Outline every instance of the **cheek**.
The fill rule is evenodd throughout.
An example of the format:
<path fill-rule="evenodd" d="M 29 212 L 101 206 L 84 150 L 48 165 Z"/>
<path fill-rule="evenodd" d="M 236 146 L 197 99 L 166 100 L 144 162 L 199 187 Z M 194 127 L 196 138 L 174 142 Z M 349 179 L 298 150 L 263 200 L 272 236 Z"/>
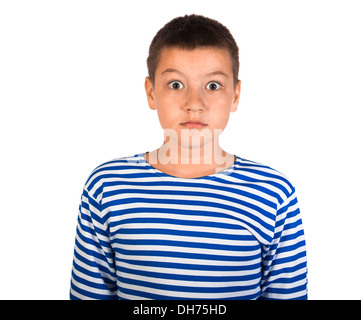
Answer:
<path fill-rule="evenodd" d="M 174 127 L 181 119 L 181 117 L 176 110 L 176 108 L 172 108 L 172 106 L 166 106 L 168 107 L 163 106 L 159 106 L 157 109 L 159 121 L 163 129 L 168 128 Z"/>
<path fill-rule="evenodd" d="M 171 108 L 169 108 L 169 104 L 170 102 L 162 92 L 163 91 L 156 91 L 155 98 L 156 107 L 159 120 L 160 123 L 163 128 L 168 128 L 171 121 L 172 115 Z"/>
<path fill-rule="evenodd" d="M 213 127 L 219 129 L 224 129 L 228 122 L 230 114 L 230 105 L 226 102 L 222 101 L 215 105 L 214 106 L 213 112 L 210 112 L 210 116 L 213 124 Z"/>
<path fill-rule="evenodd" d="M 219 129 L 223 130 L 226 126 L 228 122 L 229 118 L 229 115 L 221 114 L 218 117 L 214 118 L 214 126 L 213 124 L 214 129 Z"/>

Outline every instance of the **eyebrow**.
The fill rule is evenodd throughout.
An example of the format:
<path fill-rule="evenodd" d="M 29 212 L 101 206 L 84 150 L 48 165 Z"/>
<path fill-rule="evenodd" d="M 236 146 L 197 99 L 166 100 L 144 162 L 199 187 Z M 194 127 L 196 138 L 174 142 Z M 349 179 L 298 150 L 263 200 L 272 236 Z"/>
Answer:
<path fill-rule="evenodd" d="M 225 73 L 221 71 L 213 71 L 215 72 L 207 73 L 207 76 L 222 75 L 226 77 L 227 77 L 229 76 Z"/>
<path fill-rule="evenodd" d="M 162 75 L 166 73 L 173 73 L 171 72 L 180 73 L 178 74 L 185 75 L 182 72 L 176 69 L 172 68 L 168 68 L 161 73 Z M 229 76 L 225 73 L 221 71 L 215 71 L 213 72 L 205 74 L 208 76 L 221 75 L 222 75 L 226 77 L 227 77 Z"/>
<path fill-rule="evenodd" d="M 168 68 L 161 73 L 162 75 L 166 73 L 171 73 L 173 72 L 178 73 L 182 75 L 183 75 L 183 73 L 176 69 L 172 68 Z"/>

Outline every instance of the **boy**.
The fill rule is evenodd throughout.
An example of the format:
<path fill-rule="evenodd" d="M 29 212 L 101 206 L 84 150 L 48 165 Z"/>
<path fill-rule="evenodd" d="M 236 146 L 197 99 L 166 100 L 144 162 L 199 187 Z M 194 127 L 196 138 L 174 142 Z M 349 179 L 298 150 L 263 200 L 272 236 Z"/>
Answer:
<path fill-rule="evenodd" d="M 282 174 L 268 167 L 225 152 L 219 145 L 218 136 L 226 126 L 230 113 L 237 109 L 240 93 L 238 47 L 228 29 L 215 20 L 196 15 L 188 15 L 171 20 L 159 31 L 151 43 L 147 62 L 149 75 L 144 81 L 149 107 L 158 112 L 159 121 L 166 135 L 163 144 L 159 149 L 109 161 L 96 168 L 91 174 L 84 187 L 79 213 L 71 286 L 71 299 L 307 299 L 307 270 L 304 234 L 294 187 Z"/>

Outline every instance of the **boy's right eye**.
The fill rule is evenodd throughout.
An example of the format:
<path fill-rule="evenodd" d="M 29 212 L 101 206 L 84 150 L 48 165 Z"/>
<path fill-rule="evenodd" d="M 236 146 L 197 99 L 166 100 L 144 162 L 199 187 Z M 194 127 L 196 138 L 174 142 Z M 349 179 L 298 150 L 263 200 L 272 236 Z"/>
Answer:
<path fill-rule="evenodd" d="M 168 83 L 168 85 L 171 89 L 176 90 L 182 89 L 184 87 L 182 83 L 179 81 L 172 81 Z"/>

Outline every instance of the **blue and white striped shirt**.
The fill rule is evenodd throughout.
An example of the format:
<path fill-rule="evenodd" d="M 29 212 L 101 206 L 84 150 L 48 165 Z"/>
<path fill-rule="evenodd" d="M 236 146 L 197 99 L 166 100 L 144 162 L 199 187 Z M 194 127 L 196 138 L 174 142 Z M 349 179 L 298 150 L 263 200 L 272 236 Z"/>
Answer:
<path fill-rule="evenodd" d="M 166 174 L 151 166 L 144 158 L 145 152 L 128 157 L 119 158 L 102 164 L 92 172 L 84 187 L 79 210 L 70 293 L 70 299 L 288 299 L 307 299 L 307 266 L 303 226 L 294 187 L 283 174 L 267 166 L 237 157 L 235 163 L 224 171 L 198 178 L 180 178 Z"/>

